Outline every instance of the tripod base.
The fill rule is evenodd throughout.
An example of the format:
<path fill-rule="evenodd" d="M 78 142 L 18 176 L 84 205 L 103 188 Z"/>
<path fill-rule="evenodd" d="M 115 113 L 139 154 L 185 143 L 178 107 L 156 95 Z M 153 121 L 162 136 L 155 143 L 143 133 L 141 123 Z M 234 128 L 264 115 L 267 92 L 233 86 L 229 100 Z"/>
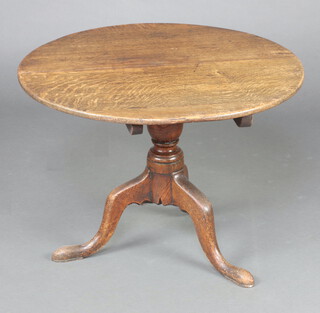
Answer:
<path fill-rule="evenodd" d="M 183 159 L 183 152 L 177 145 L 179 137 L 182 131 L 183 124 L 176 124 L 172 125 L 161 125 L 147 126 L 155 147 L 150 149 L 148 156 L 147 166 L 144 172 L 136 178 L 114 189 L 109 195 L 106 201 L 103 218 L 99 229 L 96 235 L 89 241 L 81 245 L 67 246 L 57 249 L 52 255 L 52 260 L 58 262 L 70 261 L 85 258 L 95 253 L 104 246 L 113 234 L 124 209 L 131 203 L 141 204 L 145 202 L 150 202 L 158 204 L 178 206 L 181 210 L 187 212 L 192 219 L 201 245 L 210 262 L 224 276 L 239 285 L 245 287 L 252 287 L 254 284 L 254 278 L 249 272 L 241 268 L 234 266 L 227 262 L 220 252 L 215 234 L 213 208 L 211 204 L 202 192 L 195 187 L 188 179 L 188 172 Z"/>

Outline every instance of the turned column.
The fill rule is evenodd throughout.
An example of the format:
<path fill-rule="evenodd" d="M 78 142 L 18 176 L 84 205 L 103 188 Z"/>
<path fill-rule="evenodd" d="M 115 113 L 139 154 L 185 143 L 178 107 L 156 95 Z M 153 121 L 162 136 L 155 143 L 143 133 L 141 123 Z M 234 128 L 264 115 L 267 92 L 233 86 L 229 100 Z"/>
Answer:
<path fill-rule="evenodd" d="M 150 172 L 151 184 L 151 194 L 152 202 L 158 204 L 169 205 L 174 203 L 174 200 L 172 196 L 172 188 L 173 174 L 180 173 L 187 175 L 187 171 L 184 162 L 183 152 L 177 145 L 183 128 L 183 124 L 174 124 L 172 125 L 149 125 L 148 130 L 154 144 L 154 145 L 149 151 L 147 158 L 147 167 Z"/>

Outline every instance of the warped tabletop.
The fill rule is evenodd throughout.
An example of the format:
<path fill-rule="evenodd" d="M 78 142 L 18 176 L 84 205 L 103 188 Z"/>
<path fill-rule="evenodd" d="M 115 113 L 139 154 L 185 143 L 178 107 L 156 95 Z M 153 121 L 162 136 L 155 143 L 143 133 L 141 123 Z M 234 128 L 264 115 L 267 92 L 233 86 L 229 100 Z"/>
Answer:
<path fill-rule="evenodd" d="M 25 57 L 19 66 L 18 77 L 22 86 L 28 94 L 38 101 L 48 106 L 71 114 L 93 119 L 132 124 L 166 124 L 227 119 L 249 115 L 271 108 L 286 100 L 298 90 L 303 80 L 303 68 L 299 60 L 292 52 L 273 42 L 257 36 L 241 32 L 214 27 L 180 24 L 130 24 L 94 29 L 72 34 L 48 43 L 38 48 Z"/>

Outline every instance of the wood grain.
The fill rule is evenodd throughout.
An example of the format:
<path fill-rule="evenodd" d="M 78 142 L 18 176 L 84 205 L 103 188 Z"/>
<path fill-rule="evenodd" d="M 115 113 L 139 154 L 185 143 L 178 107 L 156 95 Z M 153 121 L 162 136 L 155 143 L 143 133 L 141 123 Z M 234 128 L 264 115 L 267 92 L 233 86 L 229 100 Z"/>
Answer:
<path fill-rule="evenodd" d="M 292 52 L 273 42 L 247 33 L 213 27 L 181 24 L 132 24 L 94 29 L 77 33 L 58 39 L 40 47 L 29 54 L 21 63 L 18 70 L 18 78 L 25 91 L 39 102 L 61 111 L 88 118 L 128 124 L 167 124 L 228 119 L 250 115 L 273 107 L 284 101 L 294 94 L 303 82 L 303 68 L 299 60 Z"/>

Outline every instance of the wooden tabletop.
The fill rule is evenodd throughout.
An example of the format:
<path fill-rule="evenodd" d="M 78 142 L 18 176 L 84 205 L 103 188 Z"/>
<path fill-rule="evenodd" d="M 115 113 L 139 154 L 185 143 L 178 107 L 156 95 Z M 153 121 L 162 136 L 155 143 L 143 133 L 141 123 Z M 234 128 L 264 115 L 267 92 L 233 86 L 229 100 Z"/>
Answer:
<path fill-rule="evenodd" d="M 48 43 L 38 48 L 25 57 L 19 66 L 18 78 L 25 91 L 36 100 L 48 106 L 64 112 L 92 119 L 131 124 L 167 124 L 228 119 L 254 114 L 273 107 L 286 100 L 298 90 L 303 80 L 303 68 L 297 57 L 290 51 L 271 41 L 246 33 L 214 27 L 179 24 L 131 24 L 94 29 L 69 35 Z"/>

